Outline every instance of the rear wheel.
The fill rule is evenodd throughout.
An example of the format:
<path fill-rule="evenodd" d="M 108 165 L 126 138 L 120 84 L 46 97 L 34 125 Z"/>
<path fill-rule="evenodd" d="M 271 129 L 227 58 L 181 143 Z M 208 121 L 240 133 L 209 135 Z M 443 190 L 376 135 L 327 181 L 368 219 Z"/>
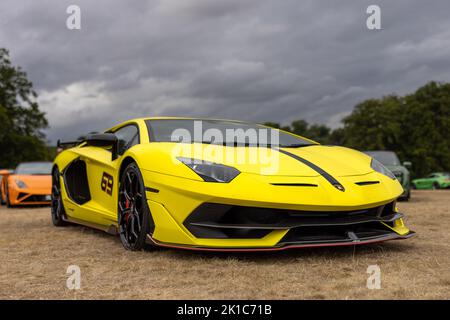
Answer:
<path fill-rule="evenodd" d="M 144 248 L 147 234 L 149 234 L 153 223 L 148 206 L 146 196 L 145 189 L 142 176 L 139 169 L 135 163 L 130 163 L 124 171 L 120 180 L 119 190 L 118 215 L 119 234 L 123 246 L 128 250 L 136 251 Z"/>
<path fill-rule="evenodd" d="M 433 185 L 432 189 L 434 190 L 439 189 L 440 189 L 440 185 L 436 182 L 434 182 Z"/>
<path fill-rule="evenodd" d="M 51 206 L 51 213 L 52 221 L 53 225 L 59 227 L 67 225 L 67 223 L 64 219 L 65 211 L 62 200 L 61 188 L 60 175 L 58 168 L 54 167 L 52 174 L 52 183 Z"/>

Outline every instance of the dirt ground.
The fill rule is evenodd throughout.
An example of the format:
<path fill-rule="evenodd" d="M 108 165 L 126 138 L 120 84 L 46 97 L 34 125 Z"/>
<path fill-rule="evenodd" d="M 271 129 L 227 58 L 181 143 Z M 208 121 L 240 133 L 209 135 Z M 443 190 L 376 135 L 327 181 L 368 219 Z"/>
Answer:
<path fill-rule="evenodd" d="M 407 215 L 406 224 L 418 233 L 413 239 L 356 247 L 306 249 L 267 253 L 235 254 L 220 254 L 158 249 L 153 251 L 131 252 L 124 250 L 118 238 L 80 226 L 56 228 L 51 225 L 49 208 L 8 209 L 0 207 L 0 299 L 337 299 L 450 299 L 450 191 L 415 191 L 410 202 L 401 202 L 398 207 Z M 81 289 L 69 290 L 66 286 L 68 265 L 79 265 L 81 272 Z M 381 269 L 381 289 L 367 289 L 368 265 L 378 265 Z"/>

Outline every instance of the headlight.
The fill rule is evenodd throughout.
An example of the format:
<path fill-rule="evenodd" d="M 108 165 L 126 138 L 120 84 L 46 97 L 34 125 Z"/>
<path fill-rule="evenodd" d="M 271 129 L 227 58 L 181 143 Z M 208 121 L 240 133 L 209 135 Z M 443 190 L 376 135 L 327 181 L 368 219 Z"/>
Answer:
<path fill-rule="evenodd" d="M 387 176 L 392 179 L 396 179 L 395 175 L 380 162 L 377 160 L 373 158 L 372 159 L 371 164 L 371 168 L 376 171 L 382 174 Z"/>
<path fill-rule="evenodd" d="M 223 182 L 227 183 L 234 179 L 240 172 L 240 171 L 232 167 L 220 164 L 200 160 L 181 157 L 176 158 L 183 163 L 191 169 L 197 174 L 205 181 L 210 182 Z"/>
<path fill-rule="evenodd" d="M 19 180 L 15 180 L 15 181 L 17 185 L 20 189 L 24 189 L 28 187 L 26 185 L 23 181 Z"/>

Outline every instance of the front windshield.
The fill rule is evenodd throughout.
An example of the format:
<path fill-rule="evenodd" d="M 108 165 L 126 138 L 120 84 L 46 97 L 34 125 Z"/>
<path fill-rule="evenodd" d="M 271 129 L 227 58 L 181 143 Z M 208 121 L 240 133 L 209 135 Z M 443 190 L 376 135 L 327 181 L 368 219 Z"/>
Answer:
<path fill-rule="evenodd" d="M 49 175 L 51 174 L 52 164 L 51 162 L 31 162 L 27 163 L 23 163 L 19 164 L 15 171 L 15 174 L 20 175 Z"/>
<path fill-rule="evenodd" d="M 438 173 L 430 174 L 436 176 L 436 177 L 440 177 L 441 176 L 447 178 L 449 178 L 450 177 L 450 173 L 448 172 L 441 172 L 443 173 Z"/>
<path fill-rule="evenodd" d="M 190 143 L 195 142 L 199 143 L 214 144 L 233 146 L 265 146 L 296 147 L 314 145 L 315 143 L 288 133 L 261 125 L 241 122 L 217 120 L 185 119 L 156 119 L 146 121 L 151 142 L 175 142 Z"/>
<path fill-rule="evenodd" d="M 365 153 L 374 158 L 383 164 L 389 166 L 399 166 L 400 162 L 398 158 L 394 152 L 386 151 L 367 151 Z"/>

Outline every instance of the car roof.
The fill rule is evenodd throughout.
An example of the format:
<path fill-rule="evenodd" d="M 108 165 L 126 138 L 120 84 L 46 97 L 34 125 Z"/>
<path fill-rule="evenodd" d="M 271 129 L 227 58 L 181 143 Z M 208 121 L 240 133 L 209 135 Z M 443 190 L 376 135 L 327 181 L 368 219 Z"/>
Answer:
<path fill-rule="evenodd" d="M 206 117 L 180 117 L 166 116 L 163 116 L 159 117 L 151 117 L 137 118 L 129 121 L 145 120 L 143 121 L 150 120 L 201 120 L 220 121 L 236 122 L 245 123 L 253 123 L 253 122 L 237 120 L 233 119 L 210 118 Z"/>
<path fill-rule="evenodd" d="M 216 118 L 198 117 L 182 117 L 164 116 L 161 116 L 157 117 L 145 117 L 130 119 L 122 122 L 112 127 L 105 131 L 113 131 L 125 125 L 135 123 L 140 121 L 153 120 L 194 120 L 215 121 L 223 121 L 241 123 L 253 123 L 258 124 L 257 122 L 242 121 L 238 120 L 230 119 L 220 119 Z M 264 126 L 264 124 L 260 124 L 260 125 Z"/>
<path fill-rule="evenodd" d="M 23 161 L 25 162 L 20 162 L 19 165 L 22 164 L 26 164 L 41 163 L 53 163 L 50 161 Z"/>

